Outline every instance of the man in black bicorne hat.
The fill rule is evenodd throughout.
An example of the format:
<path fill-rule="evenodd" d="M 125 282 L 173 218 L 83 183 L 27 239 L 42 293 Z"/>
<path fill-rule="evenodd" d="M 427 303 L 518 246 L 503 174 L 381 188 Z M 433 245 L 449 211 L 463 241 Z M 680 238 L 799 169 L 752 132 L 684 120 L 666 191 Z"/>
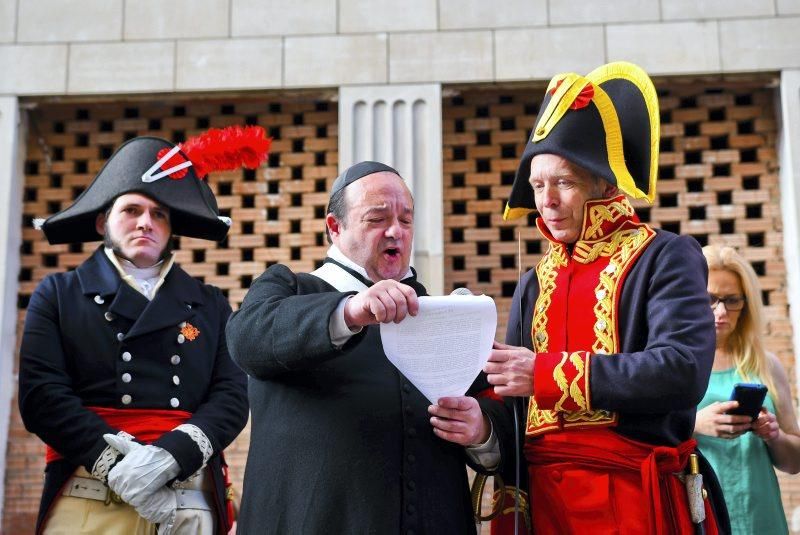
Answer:
<path fill-rule="evenodd" d="M 538 534 L 593 533 L 715 533 L 726 529 L 725 509 L 712 471 L 697 454 L 693 433 L 695 407 L 706 391 L 714 355 L 714 326 L 706 291 L 707 266 L 696 240 L 653 228 L 640 220 L 628 198 L 654 200 L 660 138 L 658 96 L 646 72 L 631 63 L 617 62 L 601 66 L 589 74 L 563 73 L 552 78 L 517 172 L 503 218 L 514 219 L 538 210 L 537 228 L 550 244 L 538 265 L 523 276 L 512 303 L 505 345 L 496 347 L 484 369 L 497 394 L 523 401 L 528 416 L 521 421 L 522 449 L 527 467 L 533 531 Z M 510 515 L 504 515 L 496 521 L 497 533 L 512 533 Z M 508 468 L 516 452 L 502 450 Z M 698 471 L 705 471 L 705 489 L 701 493 Z M 503 511 L 513 511 L 507 500 Z"/>
<path fill-rule="evenodd" d="M 230 156 L 224 165 L 228 169 L 247 146 L 265 154 L 269 144 L 262 129 L 231 128 L 190 139 L 179 147 L 161 138 L 136 137 L 120 147 L 74 204 L 44 221 L 41 227 L 50 244 L 103 240 L 103 245 L 74 271 L 47 276 L 37 287 L 28 306 L 20 354 L 19 405 L 25 426 L 47 444 L 47 467 L 36 533 L 91 533 L 136 534 L 173 533 L 225 533 L 229 527 L 227 476 L 221 454 L 242 429 L 247 421 L 246 377 L 229 358 L 224 330 L 231 308 L 219 289 L 196 281 L 176 264 L 169 245 L 173 234 L 217 241 L 225 238 L 230 222 L 220 217 L 215 198 L 203 176 L 217 164 L 209 163 L 207 152 L 221 151 Z"/>
<path fill-rule="evenodd" d="M 418 310 L 418 297 L 427 293 L 409 267 L 415 210 L 411 193 L 397 171 L 379 162 L 361 162 L 347 169 L 333 184 L 325 225 L 332 245 L 322 266 L 310 274 L 294 273 L 284 265 L 273 265 L 253 283 L 239 310 L 231 316 L 227 331 L 231 356 L 250 375 L 251 436 L 239 526 L 246 533 L 278 534 L 297 533 L 310 534 L 475 533 L 465 466 L 469 456 L 478 456 L 491 434 L 493 417 L 502 409 L 501 401 L 480 396 L 489 386 L 481 376 L 464 397 L 444 398 L 433 406 L 384 356 L 378 324 L 399 321 Z"/>

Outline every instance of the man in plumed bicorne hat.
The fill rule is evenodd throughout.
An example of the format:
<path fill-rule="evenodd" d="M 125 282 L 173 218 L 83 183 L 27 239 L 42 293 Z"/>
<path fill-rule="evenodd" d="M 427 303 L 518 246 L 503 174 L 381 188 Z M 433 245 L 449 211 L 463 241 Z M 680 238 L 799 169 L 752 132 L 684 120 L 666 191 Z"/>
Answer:
<path fill-rule="evenodd" d="M 232 308 L 218 288 L 200 283 L 175 263 L 170 244 L 173 235 L 220 241 L 226 236 L 231 221 L 220 216 L 215 198 L 204 178 L 209 171 L 261 164 L 270 143 L 261 127 L 232 127 L 206 133 L 179 145 L 154 137 L 137 137 L 123 144 L 109 159 L 89 187 L 69 207 L 38 224 L 51 244 L 103 241 L 102 245 L 74 271 L 47 276 L 37 287 L 28 305 L 20 353 L 19 406 L 26 429 L 38 435 L 47 446 L 44 487 L 36 533 L 90 533 L 123 534 L 186 533 L 199 534 L 226 533 L 229 525 L 227 476 L 221 454 L 243 428 L 247 419 L 246 377 L 229 358 L 224 329 Z"/>
<path fill-rule="evenodd" d="M 713 473 L 698 456 L 692 435 L 696 406 L 706 391 L 714 355 L 714 324 L 706 291 L 707 268 L 698 243 L 692 238 L 652 228 L 638 218 L 629 198 L 653 201 L 655 195 L 660 131 L 657 94 L 646 72 L 631 63 L 619 62 L 602 66 L 585 76 L 572 73 L 559 74 L 551 80 L 517 172 L 503 217 L 509 220 L 537 211 L 536 226 L 550 245 L 537 266 L 523 276 L 513 298 L 505 344 L 497 344 L 484 370 L 498 395 L 516 397 L 520 404 L 523 464 L 526 468 L 533 531 L 537 534 L 630 533 L 660 534 L 726 531 L 727 517 Z M 495 522 L 496 532 L 513 533 L 513 493 L 506 492 L 506 513 Z M 513 448 L 502 451 L 505 467 L 512 468 Z M 702 491 L 697 471 L 705 473 Z"/>
<path fill-rule="evenodd" d="M 475 533 L 465 466 L 469 455 L 478 458 L 491 435 L 494 415 L 503 410 L 501 401 L 480 395 L 490 386 L 480 376 L 464 397 L 442 398 L 434 405 L 390 363 L 382 349 L 379 323 L 398 322 L 418 311 L 418 297 L 427 294 L 410 265 L 415 210 L 411 193 L 397 170 L 378 162 L 361 162 L 345 170 L 333 183 L 326 221 L 331 246 L 323 265 L 311 273 L 295 273 L 282 264 L 273 265 L 253 283 L 239 310 L 231 316 L 227 330 L 231 356 L 250 375 L 251 439 L 238 527 L 246 533 L 275 534 L 320 534 Z"/>

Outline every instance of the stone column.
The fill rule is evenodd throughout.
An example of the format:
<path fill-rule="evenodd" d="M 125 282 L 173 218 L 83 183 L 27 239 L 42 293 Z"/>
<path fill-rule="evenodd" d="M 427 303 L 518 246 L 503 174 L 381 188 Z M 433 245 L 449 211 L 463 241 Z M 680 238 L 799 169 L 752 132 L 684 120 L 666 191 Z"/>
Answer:
<path fill-rule="evenodd" d="M 795 363 L 800 355 L 800 337 L 798 333 L 800 326 L 800 259 L 797 254 L 800 249 L 800 217 L 798 213 L 800 206 L 800 145 L 800 69 L 783 70 L 781 75 L 780 92 L 780 128 L 779 139 L 781 210 L 783 225 L 783 239 L 784 259 L 786 267 L 787 293 L 791 323 L 793 327 L 793 340 Z M 795 380 L 800 391 L 800 366 L 795 365 Z"/>
<path fill-rule="evenodd" d="M 18 275 L 20 264 L 21 228 L 24 145 L 24 127 L 15 96 L 0 97 L 0 249 L 4 260 L 0 261 L 0 460 L 0 481 L 5 481 L 5 472 L 9 422 L 15 389 L 16 377 L 13 373 L 16 345 Z M 5 486 L 0 484 L 0 519 L 4 500 Z"/>
<path fill-rule="evenodd" d="M 431 295 L 440 295 L 444 292 L 442 193 L 442 141 L 441 88 L 439 84 L 414 85 L 348 86 L 339 88 L 339 167 L 340 171 L 357 162 L 365 160 L 379 161 L 395 167 L 406 180 L 415 198 L 415 237 L 412 263 Z"/>

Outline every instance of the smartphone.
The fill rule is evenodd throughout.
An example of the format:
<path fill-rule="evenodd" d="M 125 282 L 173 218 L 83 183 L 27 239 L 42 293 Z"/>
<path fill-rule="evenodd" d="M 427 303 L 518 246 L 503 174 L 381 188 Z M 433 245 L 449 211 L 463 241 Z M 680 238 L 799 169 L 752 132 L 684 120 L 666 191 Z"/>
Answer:
<path fill-rule="evenodd" d="M 756 419 L 760 411 L 767 393 L 768 389 L 765 385 L 756 383 L 738 383 L 734 385 L 730 398 L 730 400 L 734 400 L 739 402 L 739 406 L 727 412 L 729 414 L 743 415 L 750 416 L 752 420 Z"/>

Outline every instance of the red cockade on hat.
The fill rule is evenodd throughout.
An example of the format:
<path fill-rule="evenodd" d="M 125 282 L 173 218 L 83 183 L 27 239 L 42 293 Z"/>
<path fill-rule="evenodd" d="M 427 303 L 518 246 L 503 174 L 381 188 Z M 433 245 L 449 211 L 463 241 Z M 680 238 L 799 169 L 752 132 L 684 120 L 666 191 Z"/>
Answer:
<path fill-rule="evenodd" d="M 570 109 L 576 110 L 587 107 L 594 96 L 594 88 L 592 83 L 588 83 L 586 85 L 575 99 L 570 106 Z M 550 94 L 553 95 L 564 80 L 557 81 L 555 86 L 551 89 Z"/>
<path fill-rule="evenodd" d="M 161 164 L 160 168 L 166 172 L 174 168 L 179 168 L 176 170 L 168 174 L 169 178 L 175 180 L 184 178 L 188 172 L 188 166 L 180 168 L 181 165 L 187 161 L 180 152 L 175 152 L 174 154 Z M 157 154 L 157 158 L 160 162 L 166 154 L 170 152 L 170 148 L 162 148 Z"/>

